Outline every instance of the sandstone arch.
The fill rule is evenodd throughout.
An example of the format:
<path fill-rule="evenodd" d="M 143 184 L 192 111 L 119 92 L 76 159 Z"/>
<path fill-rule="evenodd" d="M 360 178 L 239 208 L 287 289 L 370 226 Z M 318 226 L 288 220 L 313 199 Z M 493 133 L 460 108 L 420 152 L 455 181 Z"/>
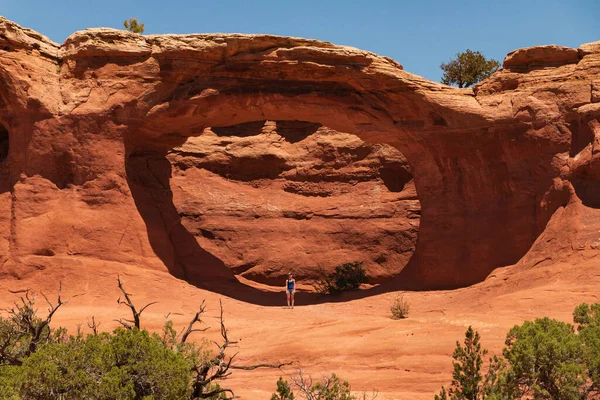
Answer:
<path fill-rule="evenodd" d="M 416 258 L 400 279 L 419 287 L 454 287 L 482 280 L 493 268 L 514 263 L 525 253 L 559 203 L 551 205 L 544 216 L 528 186 L 534 181 L 545 189 L 552 186 L 552 177 L 556 172 L 551 164 L 561 145 L 548 140 L 548 146 L 532 161 L 528 159 L 538 137 L 530 138 L 531 124 L 513 118 L 501 107 L 483 107 L 471 93 L 434 84 L 404 72 L 394 63 L 367 53 L 311 42 L 298 44 L 292 51 L 287 43 L 264 50 L 248 48 L 239 56 L 234 56 L 180 78 L 183 82 L 173 86 L 150 108 L 140 129 L 141 134 L 152 137 L 168 137 L 193 135 L 208 126 L 230 125 L 264 119 L 296 119 L 314 122 L 351 132 L 368 141 L 389 143 L 401 150 L 413 167 L 423 212 Z M 279 74 L 276 80 L 271 79 L 276 69 Z M 168 132 L 157 130 L 161 126 L 168 127 Z"/>
<path fill-rule="evenodd" d="M 126 164 L 139 155 L 150 156 L 160 165 L 167 151 L 209 127 L 222 127 L 262 120 L 301 120 L 356 134 L 367 142 L 389 144 L 399 149 L 411 163 L 423 212 L 416 256 L 398 279 L 406 288 L 451 288 L 479 282 L 494 268 L 518 262 L 536 240 L 555 211 L 578 197 L 571 184 L 572 137 L 577 137 L 576 151 L 589 148 L 590 156 L 582 163 L 586 166 L 596 159 L 595 145 L 582 143 L 592 137 L 578 134 L 573 115 L 584 115 L 586 124 L 597 120 L 599 45 L 592 44 L 573 49 L 550 46 L 520 50 L 507 56 L 503 70 L 474 89 L 457 89 L 437 84 L 403 71 L 397 62 L 364 51 L 311 40 L 260 35 L 190 35 L 140 36 L 117 30 L 97 29 L 75 33 L 60 47 L 40 36 L 3 20 L 8 53 L 45 69 L 33 73 L 30 84 L 35 90 L 20 95 L 39 107 L 39 119 L 28 131 L 36 144 L 48 137 L 61 138 L 72 157 L 69 184 L 97 186 L 109 191 L 128 177 Z M 29 177 L 39 173 L 61 187 L 62 172 L 49 173 L 40 160 L 45 157 L 44 152 L 33 152 L 34 158 L 24 161 L 23 168 Z M 4 65 L 2 73 L 23 74 Z M 109 169 L 117 175 L 107 179 Z M 25 142 L 21 150 L 33 147 Z"/>

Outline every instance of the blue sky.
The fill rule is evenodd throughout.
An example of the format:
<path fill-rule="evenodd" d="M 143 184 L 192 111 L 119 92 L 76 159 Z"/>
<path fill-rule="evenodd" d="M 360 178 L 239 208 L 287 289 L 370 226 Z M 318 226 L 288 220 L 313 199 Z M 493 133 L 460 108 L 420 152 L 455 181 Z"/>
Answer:
<path fill-rule="evenodd" d="M 498 0 L 492 1 L 448 0 L 395 1 L 365 0 L 245 1 L 221 0 L 148 0 L 142 1 L 90 0 L 0 0 L 0 14 L 23 26 L 31 28 L 60 43 L 73 32 L 90 27 L 107 27 L 122 28 L 122 21 L 130 17 L 136 17 L 146 24 L 146 33 L 193 33 L 216 32 L 265 33 L 312 38 L 357 47 L 394 58 L 408 71 L 436 81 L 441 77 L 439 65 L 465 49 L 478 50 L 487 56 L 502 60 L 506 53 L 517 48 L 545 44 L 555 44 L 577 47 L 583 43 L 600 40 L 600 0 Z"/>

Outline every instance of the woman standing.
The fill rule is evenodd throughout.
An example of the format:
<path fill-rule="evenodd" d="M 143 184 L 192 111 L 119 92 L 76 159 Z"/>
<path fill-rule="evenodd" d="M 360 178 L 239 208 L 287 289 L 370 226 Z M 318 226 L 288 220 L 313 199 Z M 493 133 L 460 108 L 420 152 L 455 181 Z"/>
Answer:
<path fill-rule="evenodd" d="M 293 277 L 292 273 L 290 272 L 286 281 L 286 285 L 287 303 L 288 308 L 294 308 L 294 304 L 295 284 L 295 280 Z"/>

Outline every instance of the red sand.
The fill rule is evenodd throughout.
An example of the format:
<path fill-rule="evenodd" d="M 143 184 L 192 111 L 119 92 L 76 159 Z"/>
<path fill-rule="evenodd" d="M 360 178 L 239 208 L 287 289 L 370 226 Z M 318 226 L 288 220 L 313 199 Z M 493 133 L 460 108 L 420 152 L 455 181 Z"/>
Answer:
<path fill-rule="evenodd" d="M 449 384 L 451 377 L 451 356 L 456 340 L 462 340 L 466 328 L 471 325 L 481 333 L 483 346 L 496 353 L 502 348 L 505 335 L 510 327 L 525 320 L 546 316 L 570 322 L 572 309 L 581 302 L 599 302 L 597 289 L 600 285 L 598 261 L 591 260 L 577 265 L 562 264 L 523 271 L 510 267 L 494 271 L 486 281 L 468 288 L 450 291 L 424 292 L 391 292 L 343 302 L 303 305 L 300 300 L 293 311 L 284 307 L 285 297 L 283 292 L 276 294 L 275 300 L 280 299 L 282 305 L 266 306 L 252 304 L 274 299 L 267 293 L 255 293 L 244 302 L 194 287 L 163 272 L 81 259 L 87 268 L 79 268 L 70 261 L 50 265 L 22 280 L 3 280 L 4 294 L 0 296 L 3 306 L 9 305 L 12 292 L 30 288 L 42 290 L 52 298 L 58 288 L 58 279 L 62 280 L 65 298 L 78 295 L 59 311 L 54 321 L 55 326 L 62 325 L 72 329 L 94 315 L 105 331 L 118 325 L 113 319 L 127 317 L 128 309 L 115 303 L 119 295 L 115 277 L 119 273 L 128 291 L 138 306 L 157 300 L 142 316 L 143 327 L 159 330 L 168 312 L 178 327 L 183 327 L 204 298 L 208 309 L 205 320 L 210 329 L 206 334 L 209 338 L 218 339 L 218 300 L 223 300 L 225 322 L 231 338 L 240 340 L 236 357 L 240 365 L 294 361 L 292 366 L 277 370 L 237 371 L 222 385 L 231 388 L 244 399 L 266 399 L 275 390 L 277 377 L 293 375 L 299 367 L 314 377 L 334 372 L 350 382 L 354 391 L 378 390 L 380 399 L 430 399 L 443 384 Z M 411 302 L 409 319 L 392 321 L 389 308 L 395 296 L 401 293 Z M 96 270 L 93 275 L 85 271 Z M 197 333 L 196 341 L 203 336 Z"/>

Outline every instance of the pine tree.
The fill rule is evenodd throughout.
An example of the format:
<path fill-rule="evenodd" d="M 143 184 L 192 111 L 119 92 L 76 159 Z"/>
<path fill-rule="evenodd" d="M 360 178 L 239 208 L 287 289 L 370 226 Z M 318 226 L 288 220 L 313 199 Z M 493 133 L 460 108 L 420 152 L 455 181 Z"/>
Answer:
<path fill-rule="evenodd" d="M 496 357 L 490 360 L 490 366 L 488 372 L 484 377 L 481 372 L 483 361 L 483 357 L 487 354 L 487 350 L 481 348 L 479 332 L 474 331 L 470 325 L 465 334 L 464 347 L 457 341 L 453 356 L 453 379 L 448 390 L 442 387 L 439 395 L 435 395 L 435 400 L 477 400 L 488 399 L 494 393 L 498 377 L 498 372 L 502 367 L 502 361 Z"/>

